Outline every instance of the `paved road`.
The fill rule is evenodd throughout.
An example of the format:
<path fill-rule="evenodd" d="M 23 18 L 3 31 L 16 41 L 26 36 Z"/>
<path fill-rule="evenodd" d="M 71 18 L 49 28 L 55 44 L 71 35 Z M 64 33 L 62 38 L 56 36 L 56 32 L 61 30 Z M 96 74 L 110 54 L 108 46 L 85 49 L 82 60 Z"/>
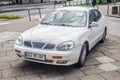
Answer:
<path fill-rule="evenodd" d="M 23 31 L 36 25 L 39 23 L 39 16 L 32 16 L 32 21 L 30 22 L 28 18 L 29 17 L 27 17 L 23 19 L 18 20 L 4 21 L 0 21 L 0 32 L 10 31 L 17 32 L 23 32 Z M 120 33 L 119 29 L 120 31 L 120 19 L 118 18 L 108 17 L 106 16 L 108 28 L 108 33 L 113 35 L 118 36 L 120 37 L 119 33 L 120 35 Z M 43 18 L 45 15 L 42 15 Z"/>
<path fill-rule="evenodd" d="M 54 66 L 36 63 L 31 62 L 27 61 L 21 60 L 17 57 L 13 49 L 14 44 L 17 37 L 20 33 L 29 28 L 38 24 L 39 23 L 38 18 L 40 16 L 32 16 L 32 20 L 33 21 L 29 22 L 27 17 L 23 19 L 18 20 L 4 21 L 0 21 L 0 80 L 120 80 L 120 34 L 119 36 L 120 32 L 119 33 L 120 28 L 119 23 L 120 25 L 120 19 L 118 18 L 116 18 L 106 17 L 108 22 L 108 34 L 106 42 L 103 44 L 99 44 L 94 47 L 90 52 L 90 54 L 87 58 L 87 60 L 85 66 L 81 68 L 77 68 L 74 66 L 65 67 L 59 66 Z"/>
<path fill-rule="evenodd" d="M 31 17 L 33 18 L 31 23 L 30 21 L 29 23 L 28 18 L 28 16 L 27 18 L 28 14 L 27 11 L 22 11 L 20 12 L 15 12 L 3 13 L 4 14 L 5 14 L 9 15 L 7 14 L 11 15 L 9 14 L 18 15 L 25 16 L 25 19 L 18 20 L 14 21 L 0 21 L 0 32 L 9 31 L 16 31 L 14 32 L 18 31 L 16 32 L 20 31 L 24 31 L 24 30 L 36 25 L 39 23 L 38 20 L 34 19 L 35 16 Z M 107 20 L 108 30 L 109 33 L 113 35 L 120 36 L 119 33 L 120 35 L 120 30 L 119 32 L 120 28 L 119 26 L 120 22 L 120 19 L 119 18 L 115 18 L 109 17 L 106 16 Z M 44 16 L 48 14 L 48 13 L 54 9 L 53 7 L 55 6 L 51 5 L 39 5 L 38 3 L 37 7 L 42 7 L 40 6 L 44 7 L 48 7 L 47 8 L 42 10 L 42 16 Z M 106 4 L 105 6 L 100 6 L 99 9 L 102 13 L 102 14 L 106 15 L 107 13 L 106 14 L 107 8 Z M 56 8 L 62 7 L 64 5 L 56 5 Z M 29 5 L 31 6 L 27 6 L 27 8 L 31 7 L 35 7 L 37 6 L 33 6 Z M 34 11 L 33 11 L 31 12 L 36 12 Z M 38 17 L 39 19 L 39 16 Z"/>
<path fill-rule="evenodd" d="M 17 57 L 13 49 L 13 47 L 15 43 L 15 39 L 10 40 L 9 41 L 1 42 L 0 43 L 0 80 L 120 80 L 120 53 L 119 55 L 120 49 L 120 38 L 108 35 L 106 42 L 103 44 L 99 44 L 95 46 L 96 47 L 92 49 L 89 56 L 88 55 L 87 60 L 85 66 L 81 68 L 77 68 L 74 66 L 64 67 L 60 66 L 56 66 L 41 64 L 27 61 L 21 60 Z M 1 36 L 10 35 L 7 37 L 13 37 L 13 34 L 14 33 L 8 32 L 2 32 L 4 33 L 0 33 L 0 37 L 1 39 L 5 39 L 5 36 L 4 38 Z M 16 36 L 19 35 L 18 33 Z M 15 35 L 14 37 L 15 38 Z"/>
<path fill-rule="evenodd" d="M 120 18 L 114 18 L 108 17 L 107 20 L 108 30 L 109 34 L 115 35 L 120 37 Z"/>
<path fill-rule="evenodd" d="M 39 24 L 39 19 L 34 19 L 33 20 L 34 16 L 33 15 L 32 19 L 33 19 L 31 22 L 30 22 L 28 18 L 16 20 L 6 21 L 0 21 L 0 32 L 7 32 L 5 31 L 13 32 L 11 31 L 16 32 L 22 32 L 27 29 L 36 25 Z M 38 17 L 39 17 L 39 16 L 38 15 Z"/>

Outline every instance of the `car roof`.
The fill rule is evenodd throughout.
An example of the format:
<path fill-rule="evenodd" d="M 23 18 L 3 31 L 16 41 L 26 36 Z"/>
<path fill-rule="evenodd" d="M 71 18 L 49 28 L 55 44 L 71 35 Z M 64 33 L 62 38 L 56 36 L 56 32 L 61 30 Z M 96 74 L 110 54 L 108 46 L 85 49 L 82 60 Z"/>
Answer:
<path fill-rule="evenodd" d="M 73 7 L 66 7 L 55 9 L 58 10 L 71 10 L 72 11 L 77 10 L 84 11 L 88 11 L 93 9 L 97 9 L 98 8 L 90 7 L 84 7 L 77 6 Z"/>

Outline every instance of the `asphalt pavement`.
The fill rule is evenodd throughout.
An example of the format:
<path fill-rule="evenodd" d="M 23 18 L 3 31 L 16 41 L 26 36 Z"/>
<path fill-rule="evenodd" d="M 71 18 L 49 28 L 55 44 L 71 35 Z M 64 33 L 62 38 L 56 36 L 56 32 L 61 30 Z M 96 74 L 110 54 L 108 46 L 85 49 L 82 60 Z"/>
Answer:
<path fill-rule="evenodd" d="M 0 14 L 13 15 L 17 15 L 24 16 L 24 17 L 23 19 L 13 20 L 0 20 L 0 32 L 4 32 L 8 31 L 13 32 L 21 32 L 25 31 L 25 30 L 30 28 L 38 24 L 39 24 L 39 15 L 34 15 L 30 18 L 32 18 L 32 21 L 29 21 L 28 15 L 28 11 L 20 11 L 18 12 L 10 12 L 2 13 Z M 113 35 L 118 36 L 120 37 L 120 30 L 119 32 L 120 28 L 120 18 L 118 18 L 106 16 L 107 14 L 107 5 L 103 5 L 105 6 L 99 6 L 99 9 L 104 16 L 105 14 L 105 16 L 107 20 L 108 33 Z M 42 12 L 42 17 L 46 16 L 50 11 L 54 10 L 54 6 L 53 5 L 49 5 L 43 4 L 45 5 L 42 5 L 42 7 L 46 7 L 46 8 L 41 10 Z M 24 6 L 22 5 L 23 8 L 28 8 L 32 7 L 33 8 L 37 7 L 41 7 L 41 5 L 37 4 L 36 6 L 34 5 L 30 5 L 32 4 L 26 6 L 25 4 Z M 9 7 L 11 6 L 5 6 L 7 7 L 2 7 L 8 9 L 12 7 L 12 8 L 16 7 L 14 6 Z M 63 7 L 62 3 L 60 6 L 59 4 L 55 6 L 57 7 L 55 8 Z M 30 12 L 38 12 L 34 10 L 32 11 Z"/>
<path fill-rule="evenodd" d="M 31 17 L 32 19 L 31 23 L 28 18 L 28 12 L 26 11 L 21 11 L 19 12 L 12 12 L 4 13 L 2 14 L 11 15 L 9 14 L 24 16 L 24 18 L 22 19 L 16 20 L 0 21 L 0 32 L 11 31 L 23 32 L 23 31 L 36 25 L 39 23 L 39 15 L 34 15 Z M 120 25 L 119 27 L 120 23 L 120 18 L 118 18 L 106 16 L 107 15 L 107 5 L 103 5 L 105 6 L 99 6 L 99 9 L 104 16 L 105 14 L 107 21 L 108 29 L 108 33 L 113 35 L 120 36 L 119 33 L 120 35 Z M 43 17 L 49 13 L 50 11 L 54 10 L 54 6 L 52 5 L 47 5 L 47 7 L 47 8 L 41 10 L 42 12 L 42 17 Z M 57 7 L 55 8 L 63 7 L 62 3 L 60 6 L 59 4 L 55 6 Z M 25 7 L 29 8 L 29 6 L 22 6 Z M 37 6 L 30 6 L 34 8 Z M 41 6 L 44 7 L 46 6 L 46 5 Z M 38 12 L 36 11 L 31 11 L 34 12 Z M 36 5 L 39 6 L 39 4 Z"/>

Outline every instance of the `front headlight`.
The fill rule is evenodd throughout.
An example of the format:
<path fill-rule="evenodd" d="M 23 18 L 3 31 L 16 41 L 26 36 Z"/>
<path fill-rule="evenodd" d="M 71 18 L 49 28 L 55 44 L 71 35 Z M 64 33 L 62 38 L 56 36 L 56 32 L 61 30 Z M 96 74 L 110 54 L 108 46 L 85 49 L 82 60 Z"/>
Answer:
<path fill-rule="evenodd" d="M 20 35 L 16 41 L 16 44 L 20 46 L 23 44 L 23 40 L 21 36 Z"/>
<path fill-rule="evenodd" d="M 57 50 L 62 51 L 64 51 L 72 49 L 74 46 L 75 45 L 73 41 L 66 41 L 68 42 L 64 42 L 62 43 L 57 46 Z"/>

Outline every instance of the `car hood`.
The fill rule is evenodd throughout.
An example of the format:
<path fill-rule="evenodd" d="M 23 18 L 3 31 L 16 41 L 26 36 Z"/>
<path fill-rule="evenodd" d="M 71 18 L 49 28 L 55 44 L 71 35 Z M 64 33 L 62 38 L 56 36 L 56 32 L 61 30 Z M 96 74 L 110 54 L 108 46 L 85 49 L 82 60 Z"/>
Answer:
<path fill-rule="evenodd" d="M 45 25 L 41 25 L 41 24 L 37 26 L 30 29 L 26 31 L 22 34 L 23 40 L 30 41 L 28 40 L 35 41 L 41 41 L 50 43 L 54 43 L 57 44 L 58 42 L 58 44 L 62 42 L 71 40 L 75 39 L 78 35 L 80 35 L 85 31 L 85 27 L 72 27 L 58 26 Z"/>

